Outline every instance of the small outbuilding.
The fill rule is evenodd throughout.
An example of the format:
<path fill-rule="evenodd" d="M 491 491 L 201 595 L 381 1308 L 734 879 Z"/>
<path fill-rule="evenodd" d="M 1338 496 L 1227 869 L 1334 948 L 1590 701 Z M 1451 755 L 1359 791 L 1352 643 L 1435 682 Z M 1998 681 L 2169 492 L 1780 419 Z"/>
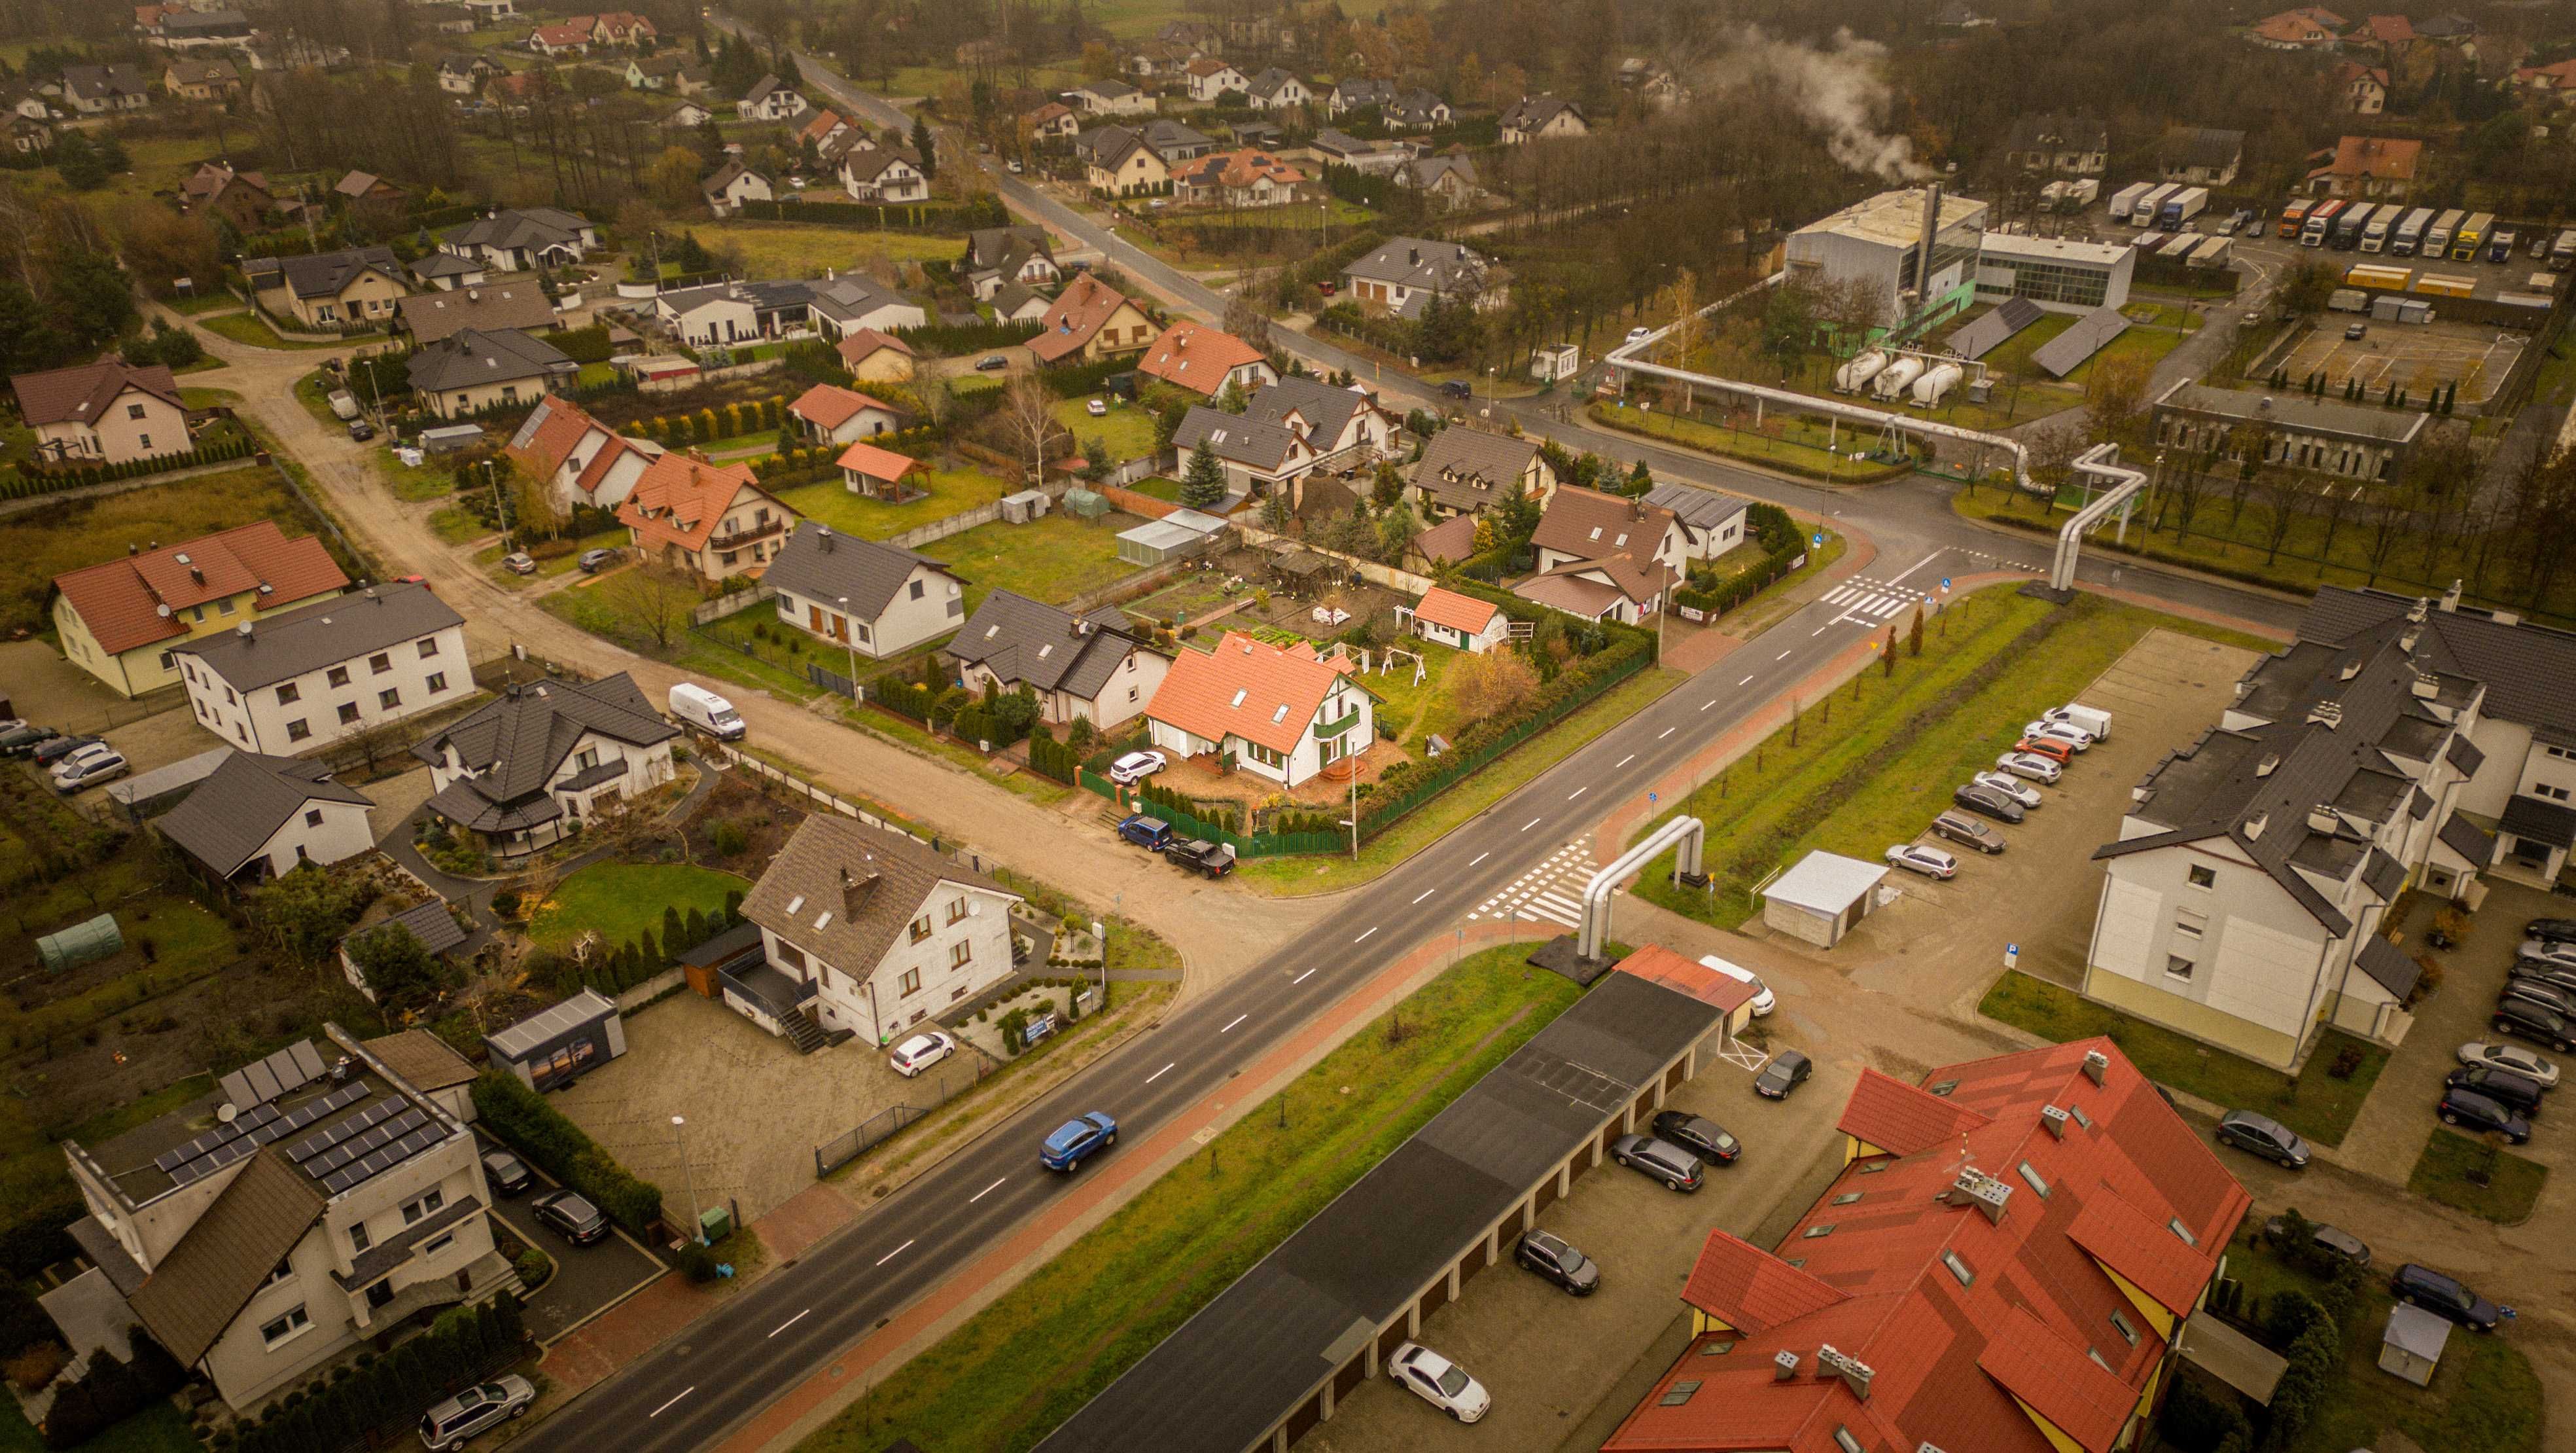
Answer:
<path fill-rule="evenodd" d="M 532 1089 L 543 1091 L 556 1088 L 626 1052 L 622 1015 L 615 1002 L 591 988 L 583 991 L 508 1028 L 486 1036 L 486 1048 L 492 1066 L 508 1070 Z"/>
<path fill-rule="evenodd" d="M 410 933 L 432 957 L 444 956 L 462 945 L 470 935 L 458 923 L 444 899 L 434 898 L 354 931 L 340 942 L 338 953 L 346 980 L 373 1003 L 378 999 L 351 951 L 359 942 L 398 928 Z"/>
<path fill-rule="evenodd" d="M 1400 629 L 1424 639 L 1474 653 L 1483 653 L 1500 645 L 1508 635 L 1509 622 L 1501 608 L 1487 601 L 1435 586 L 1414 606 L 1397 608 Z"/>
<path fill-rule="evenodd" d="M 2381 1369 L 2419 1386 L 2429 1386 L 2454 1324 L 2432 1312 L 2416 1306 L 2401 1304 L 2392 1307 L 2377 1362 Z"/>
<path fill-rule="evenodd" d="M 1218 517 L 1187 508 L 1172 511 L 1169 515 L 1122 532 L 1117 538 L 1117 558 L 1134 565 L 1150 567 L 1198 550 L 1206 540 L 1226 527 L 1226 522 Z"/>
<path fill-rule="evenodd" d="M 1761 891 L 1764 923 L 1770 928 L 1821 947 L 1831 948 L 1877 905 L 1879 886 L 1889 871 L 1887 866 L 1815 850 Z"/>
<path fill-rule="evenodd" d="M 1029 523 L 1045 515 L 1051 501 L 1044 491 L 1036 489 L 1026 489 L 1004 496 L 998 503 L 1005 521 L 1014 524 Z"/>

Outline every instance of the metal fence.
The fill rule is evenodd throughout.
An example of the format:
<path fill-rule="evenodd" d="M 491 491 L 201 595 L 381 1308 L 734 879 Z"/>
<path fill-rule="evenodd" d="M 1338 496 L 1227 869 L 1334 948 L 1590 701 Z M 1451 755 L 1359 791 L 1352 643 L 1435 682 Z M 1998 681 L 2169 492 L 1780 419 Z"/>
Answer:
<path fill-rule="evenodd" d="M 964 1091 L 980 1083 L 990 1069 L 982 1054 L 968 1049 L 972 1072 L 962 1076 L 952 1072 L 943 1074 L 935 1088 L 936 1094 L 927 1105 L 900 1104 L 876 1113 L 849 1131 L 813 1148 L 816 1178 L 824 1178 Z M 918 1079 L 909 1088 L 916 1093 L 921 1088 Z"/>

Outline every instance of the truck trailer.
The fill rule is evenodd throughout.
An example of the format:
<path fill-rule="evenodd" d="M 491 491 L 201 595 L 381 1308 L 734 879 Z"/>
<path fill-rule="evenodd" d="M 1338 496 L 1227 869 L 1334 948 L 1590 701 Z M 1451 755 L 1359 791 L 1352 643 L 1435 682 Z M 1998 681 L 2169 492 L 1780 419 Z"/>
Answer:
<path fill-rule="evenodd" d="M 2415 208 L 2408 212 L 2394 230 L 2386 248 L 2389 254 L 2395 256 L 2412 256 L 2416 254 L 2426 229 L 2437 214 L 2433 208 Z"/>
<path fill-rule="evenodd" d="M 2067 191 L 2067 184 L 2063 181 L 2054 181 L 2049 183 L 2042 189 L 2038 199 L 2037 209 L 2043 213 L 2055 213 L 2062 207 Z"/>
<path fill-rule="evenodd" d="M 2062 207 L 2066 212 L 2079 212 L 2093 204 L 2099 196 L 2100 182 L 2094 178 L 2082 178 L 2069 181 L 2065 184 L 2067 189 Z"/>
<path fill-rule="evenodd" d="M 2478 257 L 2495 225 L 2494 214 L 2481 211 L 2470 216 L 2452 235 L 2449 257 L 2454 261 L 2473 261 Z"/>
<path fill-rule="evenodd" d="M 2178 232 L 2206 208 L 2209 194 L 2206 187 L 2184 187 L 2165 199 L 2157 216 L 2157 225 L 2165 232 Z"/>
<path fill-rule="evenodd" d="M 2359 243 L 2359 250 L 2365 253 L 2383 253 L 2396 225 L 2402 217 L 2404 209 L 2393 205 L 2385 205 L 2376 209 L 2370 219 L 2363 227 Z"/>
<path fill-rule="evenodd" d="M 2566 229 L 2559 233 L 2550 248 L 2548 264 L 2552 272 L 2566 272 L 2576 267 L 2576 229 Z"/>
<path fill-rule="evenodd" d="M 2447 256 L 2454 235 L 2468 214 L 2459 208 L 2442 211 L 2427 227 L 2421 240 L 2420 255 L 2431 260 Z"/>
<path fill-rule="evenodd" d="M 2109 219 L 2116 222 L 2125 222 L 2131 219 L 2135 205 L 2154 189 L 2153 184 L 2141 182 L 2124 187 L 2114 194 L 2109 205 Z"/>
<path fill-rule="evenodd" d="M 2374 203 L 2354 203 L 2345 207 L 2335 218 L 2329 243 L 2332 250 L 2351 251 L 2357 248 L 2361 234 L 2368 221 L 2378 209 Z"/>
<path fill-rule="evenodd" d="M 2305 219 L 2314 206 L 2310 200 L 2303 198 L 2291 198 L 2282 210 L 2278 225 L 2278 237 L 2295 240 L 2301 237 Z"/>
<path fill-rule="evenodd" d="M 2129 221 L 2140 229 L 2156 227 L 2164 202 L 2183 189 L 2179 184 L 2167 183 L 2157 186 L 2135 203 Z"/>
<path fill-rule="evenodd" d="M 2187 265 L 2194 268 L 2222 268 L 2228 266 L 2232 258 L 2234 239 L 2223 236 L 2212 236 L 2203 240 L 2187 260 Z"/>
<path fill-rule="evenodd" d="M 2336 220 L 2348 205 L 2340 200 L 2329 200 L 2308 212 L 2299 239 L 2302 247 L 2321 248 L 2326 245 Z"/>

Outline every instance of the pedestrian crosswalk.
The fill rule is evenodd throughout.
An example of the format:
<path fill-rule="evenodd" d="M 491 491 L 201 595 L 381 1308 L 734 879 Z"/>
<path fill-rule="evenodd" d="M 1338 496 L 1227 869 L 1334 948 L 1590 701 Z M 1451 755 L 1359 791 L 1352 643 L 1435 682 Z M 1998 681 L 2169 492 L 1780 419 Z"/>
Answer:
<path fill-rule="evenodd" d="M 1845 608 L 1835 620 L 1869 623 L 1887 621 L 1920 601 L 1920 595 L 1906 587 L 1874 581 L 1864 577 L 1856 577 L 1824 594 L 1824 604 Z"/>
<path fill-rule="evenodd" d="M 1590 839 L 1586 837 L 1562 846 L 1467 915 L 1469 920 L 1550 922 L 1570 931 L 1580 926 L 1582 896 L 1594 871 Z"/>

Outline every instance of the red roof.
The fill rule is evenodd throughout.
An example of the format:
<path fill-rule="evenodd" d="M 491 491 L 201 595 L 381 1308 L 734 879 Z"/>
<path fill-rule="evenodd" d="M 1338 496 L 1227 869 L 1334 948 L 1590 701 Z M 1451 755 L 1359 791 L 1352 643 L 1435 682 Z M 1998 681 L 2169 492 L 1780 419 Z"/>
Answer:
<path fill-rule="evenodd" d="M 831 385 L 816 384 L 789 406 L 790 412 L 826 430 L 835 429 L 866 409 L 873 408 L 891 415 L 900 413 L 893 407 L 865 394 Z"/>
<path fill-rule="evenodd" d="M 1076 276 L 1041 318 L 1041 332 L 1028 343 L 1031 352 L 1043 362 L 1051 363 L 1079 351 L 1128 301 L 1121 293 L 1087 271 Z"/>
<path fill-rule="evenodd" d="M 1413 544 L 1428 560 L 1444 563 L 1466 560 L 1475 553 L 1475 518 L 1471 515 L 1461 514 L 1419 533 L 1414 537 Z"/>
<path fill-rule="evenodd" d="M 879 330 L 862 328 L 854 330 L 844 337 L 835 350 L 845 363 L 854 366 L 880 350 L 891 349 L 908 357 L 915 356 L 915 351 L 901 340 Z"/>
<path fill-rule="evenodd" d="M 53 582 L 102 648 L 111 654 L 188 634 L 188 624 L 177 617 L 184 609 L 268 587 L 254 609 L 264 613 L 346 589 L 350 581 L 315 537 L 286 538 L 274 521 L 259 522 L 60 575 Z"/>
<path fill-rule="evenodd" d="M 1880 1150 L 1907 1155 L 1956 1141 L 1963 1134 L 1991 1123 L 1988 1117 L 1921 1088 L 1903 1083 L 1873 1069 L 1865 1067 L 1836 1129 Z"/>
<path fill-rule="evenodd" d="M 849 124 L 833 110 L 825 109 L 799 132 L 799 140 L 810 140 L 819 144 L 835 132 Z"/>
<path fill-rule="evenodd" d="M 2340 138 L 2331 162 L 2310 171 L 2310 177 L 2410 179 L 2415 175 L 2423 143 L 2414 139 L 2345 136 Z"/>
<path fill-rule="evenodd" d="M 1435 586 L 1427 592 L 1413 609 L 1414 615 L 1419 619 L 1473 636 L 1482 634 L 1500 613 L 1500 608 L 1488 602 Z"/>
<path fill-rule="evenodd" d="M 2397 44 L 2411 41 L 2416 37 L 2410 19 L 2404 15 L 2371 15 L 2364 23 L 2364 29 L 2371 40 L 2385 44 Z"/>
<path fill-rule="evenodd" d="M 678 454 L 667 454 L 647 467 L 617 511 L 618 521 L 633 530 L 639 548 L 649 559 L 664 543 L 675 544 L 692 554 L 704 548 L 722 517 L 746 488 L 757 492 L 757 478 L 746 464 L 718 465 Z M 782 502 L 778 509 L 792 514 Z"/>
<path fill-rule="evenodd" d="M 90 364 L 14 376 L 10 383 L 20 402 L 22 419 L 31 426 L 55 423 L 92 424 L 106 416 L 115 399 L 129 389 L 142 391 L 177 408 L 185 407 L 172 371 L 165 365 L 134 366 L 112 359 Z"/>
<path fill-rule="evenodd" d="M 2166 1308 L 2193 1306 L 2250 1203 L 2243 1187 L 2107 1038 L 1950 1065 L 1926 1077 L 1956 1086 L 1937 1101 L 1961 1128 L 1910 1154 L 1862 1155 L 1845 1167 L 1771 1253 L 1716 1232 L 1689 1281 L 1684 1300 L 1739 1329 L 1699 1336 L 1604 1446 L 1613 1453 L 1756 1449 L 1835 1453 L 1834 1430 L 1846 1426 L 1871 1451 L 1932 1446 L 1990 1453 L 2052 1453 L 2041 1418 L 2086 1453 L 2108 1453 L 2170 1350 L 2113 1274 Z M 1930 1111 L 1866 1077 L 1843 1116 L 1886 1135 L 1930 1134 Z M 1827 1345 L 1868 1370 L 1866 1402 L 1841 1377 L 1820 1371 L 1818 1349 Z M 1963 1180 L 1999 1188 L 2000 1219 L 1952 1188 Z M 1801 1359 L 1794 1376 L 1775 1377 L 1775 1353 Z M 2092 1052 L 2105 1057 L 2099 1086 L 2084 1069 Z M 2041 1115 L 2050 1105 L 2070 1112 L 2062 1122 Z"/>
<path fill-rule="evenodd" d="M 557 48 L 565 48 L 586 45 L 592 38 L 589 26 L 573 24 L 538 26 L 533 33 L 532 40 L 537 44 Z"/>
<path fill-rule="evenodd" d="M 1226 332 L 1191 321 L 1176 321 L 1150 346 L 1138 364 L 1138 372 L 1211 397 L 1219 395 L 1233 369 L 1265 361 L 1262 352 L 1249 343 Z"/>
<path fill-rule="evenodd" d="M 592 432 L 610 433 L 575 403 L 549 392 L 538 402 L 533 432 L 524 428 L 503 452 L 534 478 L 549 480 Z"/>
<path fill-rule="evenodd" d="M 875 480 L 898 481 L 919 466 L 915 459 L 860 441 L 851 444 L 836 460 L 837 466 Z"/>
<path fill-rule="evenodd" d="M 1293 750 L 1350 663 L 1323 661 L 1309 648 L 1281 647 L 1229 630 L 1213 653 L 1181 650 L 1147 707 L 1149 717 L 1219 744 L 1231 735 L 1283 753 Z"/>

